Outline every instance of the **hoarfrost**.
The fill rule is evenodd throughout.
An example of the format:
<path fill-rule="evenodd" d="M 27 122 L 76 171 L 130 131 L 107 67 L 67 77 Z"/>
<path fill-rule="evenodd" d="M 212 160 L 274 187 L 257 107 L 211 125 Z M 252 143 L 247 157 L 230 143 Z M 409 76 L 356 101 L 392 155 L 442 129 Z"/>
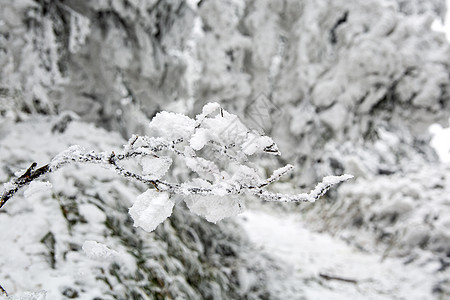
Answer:
<path fill-rule="evenodd" d="M 68 162 L 74 160 L 79 157 L 83 155 L 86 151 L 84 148 L 78 145 L 74 145 L 72 146 L 71 146 L 66 150 L 60 153 L 53 158 L 50 164 L 50 169 L 57 169 Z"/>
<path fill-rule="evenodd" d="M 202 110 L 202 113 L 196 116 L 197 122 L 200 123 L 209 115 L 213 113 L 215 111 L 219 109 L 220 109 L 220 104 L 219 104 L 216 102 L 210 102 L 205 105 Z"/>

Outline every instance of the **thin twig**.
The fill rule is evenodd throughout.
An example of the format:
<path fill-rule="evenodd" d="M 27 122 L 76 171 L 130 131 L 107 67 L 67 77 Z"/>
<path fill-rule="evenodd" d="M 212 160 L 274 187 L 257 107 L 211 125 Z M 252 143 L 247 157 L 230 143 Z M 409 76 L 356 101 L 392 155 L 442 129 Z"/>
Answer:
<path fill-rule="evenodd" d="M 207 188 L 191 187 L 187 186 L 183 187 L 180 184 L 148 179 L 143 176 L 130 171 L 117 164 L 118 161 L 124 160 L 132 157 L 149 155 L 148 153 L 136 152 L 131 151 L 124 154 L 117 155 L 113 152 L 110 154 L 90 152 L 88 153 L 79 153 L 75 156 L 69 157 L 55 165 L 47 164 L 35 170 L 36 163 L 34 163 L 28 168 L 24 174 L 9 183 L 10 187 L 5 190 L 1 196 L 0 201 L 0 208 L 12 197 L 16 194 L 19 189 L 30 183 L 46 173 L 52 172 L 62 167 L 72 163 L 92 163 L 101 165 L 107 168 L 113 168 L 114 171 L 127 179 L 143 183 L 152 186 L 159 191 L 169 192 L 171 194 L 177 194 L 188 195 L 192 194 L 201 195 L 223 195 L 217 190 L 223 190 L 223 185 L 219 184 L 215 184 Z M 305 193 L 294 195 L 280 194 L 270 192 L 262 188 L 277 180 L 292 168 L 288 167 L 276 176 L 274 175 L 267 179 L 257 186 L 235 185 L 231 188 L 226 189 L 227 194 L 244 194 L 246 193 L 255 195 L 266 201 L 307 202 L 313 202 L 323 195 L 333 185 L 351 178 L 353 176 L 342 176 L 339 180 L 332 184 L 319 183 L 310 193 Z"/>
<path fill-rule="evenodd" d="M 0 285 L 0 295 L 2 295 L 8 297 L 8 295 L 5 289 Z"/>
<path fill-rule="evenodd" d="M 357 280 L 346 278 L 341 277 L 339 276 L 329 275 L 321 273 L 320 272 L 319 276 L 327 280 L 336 280 L 345 282 L 350 283 L 356 284 L 358 283 Z"/>
<path fill-rule="evenodd" d="M 0 201 L 0 208 L 3 207 L 6 202 L 21 188 L 27 185 L 38 178 L 47 173 L 50 172 L 49 164 L 43 166 L 35 170 L 36 164 L 34 161 L 28 169 L 27 169 L 25 173 L 11 182 L 11 188 L 6 190 L 1 196 Z"/>

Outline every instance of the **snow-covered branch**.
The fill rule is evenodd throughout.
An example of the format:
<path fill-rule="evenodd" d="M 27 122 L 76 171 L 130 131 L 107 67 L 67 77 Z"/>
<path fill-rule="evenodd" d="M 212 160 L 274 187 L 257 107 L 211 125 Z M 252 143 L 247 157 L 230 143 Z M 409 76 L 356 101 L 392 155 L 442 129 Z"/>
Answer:
<path fill-rule="evenodd" d="M 41 167 L 35 170 L 37 164 L 34 161 L 29 168 L 25 171 L 23 175 L 13 179 L 9 183 L 4 184 L 3 189 L 4 190 L 1 195 L 0 202 L 0 208 L 12 197 L 17 193 L 19 189 L 29 184 L 43 175 L 51 171 L 48 164 Z"/>
<path fill-rule="evenodd" d="M 250 156 L 260 153 L 280 155 L 278 148 L 271 138 L 248 129 L 237 117 L 225 111 L 216 103 L 209 103 L 203 108 L 202 112 L 193 119 L 181 114 L 166 112 L 158 113 L 151 121 L 150 128 L 154 136 L 141 136 L 133 135 L 120 153 L 88 151 L 79 146 L 73 146 L 57 155 L 49 164 L 36 169 L 36 163 L 32 164 L 23 175 L 5 184 L 0 203 L 0 208 L 21 188 L 45 174 L 59 169 L 69 164 L 78 163 L 96 164 L 112 170 L 127 179 L 143 183 L 151 187 L 148 191 L 139 196 L 130 211 L 136 225 L 150 231 L 171 215 L 174 203 L 171 199 L 175 195 L 182 195 L 190 210 L 214 222 L 241 212 L 243 205 L 242 199 L 236 197 L 244 194 L 257 196 L 266 201 L 298 202 L 303 201 L 314 202 L 323 195 L 333 186 L 354 177 L 350 175 L 325 177 L 311 192 L 293 195 L 273 193 L 266 188 L 291 171 L 295 167 L 288 165 L 274 171 L 270 178 L 262 178 L 253 164 L 249 162 Z M 178 157 L 193 174 L 188 181 L 181 183 L 169 182 L 163 179 L 173 162 L 172 157 Z M 141 165 L 142 171 L 138 173 L 127 169 L 122 163 L 127 160 L 135 160 Z"/>

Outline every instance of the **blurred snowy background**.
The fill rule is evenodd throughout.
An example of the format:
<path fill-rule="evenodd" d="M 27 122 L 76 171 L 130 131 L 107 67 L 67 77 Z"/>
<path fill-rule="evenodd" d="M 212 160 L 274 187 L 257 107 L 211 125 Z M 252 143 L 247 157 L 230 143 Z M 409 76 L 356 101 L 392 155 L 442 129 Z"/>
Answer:
<path fill-rule="evenodd" d="M 0 183 L 6 182 L 19 170 L 25 170 L 31 163 L 46 164 L 59 152 L 74 144 L 98 151 L 119 149 L 132 134 L 147 134 L 149 121 L 160 110 L 196 115 L 206 102 L 217 101 L 249 126 L 274 138 L 282 153 L 280 161 L 260 157 L 261 172 L 268 173 L 288 162 L 297 166 L 295 175 L 272 187 L 277 191 L 290 192 L 310 189 L 323 176 L 349 173 L 356 176 L 313 204 L 268 204 L 249 198 L 245 214 L 213 224 L 189 212 L 182 203 L 177 204 L 173 215 L 151 233 L 134 227 L 127 210 L 147 187 L 125 180 L 101 167 L 81 165 L 64 168 L 44 179 L 52 184 L 37 182 L 0 209 L 0 284 L 13 299 L 214 299 L 448 299 L 450 295 L 450 128 L 450 46 L 445 32 L 446 2 L 442 0 L 206 0 L 199 1 L 113 0 L 0 0 Z M 107 245 L 99 257 L 86 250 L 86 239 Z M 171 174 L 173 181 L 189 178 L 189 170 L 177 169 Z"/>

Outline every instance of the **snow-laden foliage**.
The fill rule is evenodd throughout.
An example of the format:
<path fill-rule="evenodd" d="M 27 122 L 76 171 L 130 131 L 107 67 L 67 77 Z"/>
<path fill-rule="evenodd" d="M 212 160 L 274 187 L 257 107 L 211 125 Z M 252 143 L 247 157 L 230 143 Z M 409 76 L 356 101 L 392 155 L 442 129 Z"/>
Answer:
<path fill-rule="evenodd" d="M 244 207 L 242 200 L 229 196 L 237 196 L 245 194 L 255 195 L 266 201 L 301 202 L 314 202 L 323 195 L 333 186 L 354 177 L 350 175 L 326 176 L 311 192 L 293 195 L 276 193 L 267 190 L 267 186 L 278 180 L 294 168 L 291 164 L 274 171 L 270 177 L 265 179 L 260 176 L 255 164 L 250 162 L 250 156 L 257 153 L 280 154 L 276 145 L 271 138 L 250 130 L 235 116 L 222 109 L 217 103 L 209 103 L 203 108 L 202 112 L 193 119 L 181 114 L 166 112 L 158 113 L 150 122 L 150 130 L 157 136 L 133 136 L 124 147 L 122 152 L 90 152 L 77 145 L 71 147 L 57 155 L 49 164 L 34 170 L 36 162 L 24 173 L 5 184 L 0 203 L 0 208 L 22 187 L 46 173 L 55 171 L 73 162 L 99 164 L 115 171 L 125 178 L 147 184 L 152 187 L 137 198 L 129 213 L 135 222 L 135 226 L 139 226 L 148 231 L 152 231 L 170 215 L 175 203 L 170 198 L 176 195 L 184 196 L 191 211 L 200 215 L 213 222 L 238 214 Z M 171 183 L 162 179 L 172 162 L 170 153 L 181 160 L 195 175 L 182 183 Z M 143 170 L 140 174 L 129 170 L 120 162 L 132 160 L 139 157 Z M 155 163 L 155 172 L 151 171 L 151 162 Z"/>
<path fill-rule="evenodd" d="M 449 189 L 450 185 L 449 170 L 448 166 L 431 165 L 405 175 L 394 175 L 387 177 L 382 177 L 369 181 L 363 180 L 356 186 L 341 189 L 340 193 L 345 200 L 342 206 L 335 204 L 333 217 L 329 220 L 330 224 L 334 218 L 339 218 L 339 224 L 331 226 L 336 229 L 340 227 L 354 227 L 360 230 L 366 230 L 375 236 L 375 241 L 382 242 L 385 246 L 386 255 L 406 255 L 413 254 L 421 249 L 431 251 L 442 257 L 442 264 L 450 254 L 450 194 Z M 358 238 L 354 238 L 354 242 L 362 243 Z"/>
<path fill-rule="evenodd" d="M 148 121 L 157 111 L 166 110 L 191 115 L 212 99 L 231 112 L 245 117 L 244 123 L 275 138 L 284 158 L 278 161 L 258 159 L 258 175 L 268 179 L 280 162 L 289 162 L 296 167 L 295 181 L 290 182 L 288 176 L 271 190 L 282 192 L 310 186 L 325 175 L 350 173 L 359 178 L 345 193 L 332 192 L 329 196 L 334 200 L 317 202 L 308 210 L 305 225 L 339 235 L 341 229 L 348 243 L 381 255 L 418 254 L 412 263 L 405 257 L 405 264 L 426 268 L 436 285 L 424 291 L 424 298 L 444 297 L 448 290 L 448 268 L 432 273 L 423 261 L 434 261 L 438 267 L 450 264 L 442 253 L 431 249 L 445 243 L 446 235 L 438 234 L 435 225 L 446 228 L 441 221 L 448 205 L 435 199 L 444 199 L 446 190 L 424 184 L 447 175 L 445 169 L 438 167 L 431 169 L 426 165 L 437 158 L 428 144 L 426 129 L 431 123 L 449 119 L 449 46 L 443 34 L 432 30 L 433 21 L 445 15 L 444 0 L 303 0 L 271 1 L 266 0 L 230 1 L 215 0 L 193 1 L 114 0 L 110 1 L 21 1 L 0 1 L 0 138 L 5 137 L 12 122 L 26 120 L 30 115 L 56 114 L 66 110 L 74 110 L 81 119 L 109 129 L 116 129 L 126 138 L 133 133 L 148 134 Z M 126 165 L 151 180 L 164 177 L 171 182 L 184 182 L 202 170 L 195 164 L 201 161 L 165 154 L 160 157 L 147 156 L 137 162 L 141 169 Z M 235 205 L 227 207 L 236 214 L 244 203 L 242 197 L 214 197 L 217 210 L 207 215 L 203 205 L 211 196 L 192 195 L 176 200 L 174 214 L 166 223 L 173 221 L 184 201 L 195 212 L 212 220 L 223 217 L 220 208 L 224 198 Z M 27 168 L 31 157 L 40 157 L 36 149 L 18 141 L 14 150 L 16 157 L 0 173 L 2 182 L 8 181 L 18 169 L 36 174 L 39 169 Z M 50 180 L 54 190 L 75 197 L 91 180 L 98 186 L 96 179 L 83 177 L 84 166 L 74 178 L 62 171 L 68 179 L 64 189 Z M 221 149 L 212 152 L 204 130 L 199 130 L 187 144 L 199 155 L 217 155 Z M 410 204 L 410 192 L 401 192 L 389 184 L 397 182 L 424 188 Z M 403 233 L 411 234 L 421 232 L 418 237 L 432 237 L 429 242 L 408 243 Z M 195 182 L 197 186 L 211 186 L 215 177 L 203 172 Z M 61 117 L 54 125 L 54 133 L 74 130 Z M 81 205 L 80 210 L 92 219 L 101 218 L 101 214 L 90 206 Z M 42 165 L 66 146 L 47 153 L 44 160 L 32 159 Z M 424 217 L 431 206 L 440 214 L 437 220 Z M 397 266 L 400 281 L 406 276 L 421 278 Z M 43 189 L 30 195 L 36 199 L 49 192 Z M 403 221 L 387 222 L 397 212 Z M 202 229 L 185 235 L 201 237 Z M 21 208 L 35 211 L 34 202 Z M 308 278 L 303 286 L 315 290 Z M 82 145 L 88 149 L 97 143 L 92 141 Z M 11 200 L 5 210 L 20 203 Z M 197 169 L 189 174 L 184 165 Z M 391 231 L 396 231 L 395 240 L 389 239 Z M 116 202 L 106 200 L 105 209 Z M 203 168 L 213 167 L 203 160 Z M 212 244 L 211 240 L 205 239 L 203 245 Z M 246 148 L 248 157 L 254 149 Z M 219 229 L 208 237 L 217 236 Z M 26 278 L 27 274 L 23 273 L 16 276 Z M 139 190 L 132 199 L 145 190 Z"/>
<path fill-rule="evenodd" d="M 8 293 L 11 299 L 30 299 L 34 295 L 46 295 L 46 299 L 64 299 L 76 296 L 80 299 L 146 299 L 144 297 L 198 299 L 256 299 L 276 297 L 267 287 L 267 280 L 279 272 L 272 262 L 259 253 L 247 240 L 244 230 L 233 220 L 225 220 L 212 224 L 190 212 L 179 197 L 171 199 L 177 203 L 171 216 L 151 233 L 133 227 L 134 220 L 129 216 L 129 209 L 138 197 L 149 188 L 145 184 L 125 180 L 110 170 L 94 165 L 76 165 L 68 165 L 50 174 L 44 179 L 52 185 L 38 180 L 31 184 L 26 196 L 19 191 L 0 211 L 0 226 L 3 230 L 0 246 L 0 284 Z M 113 150 L 118 154 L 125 141 L 118 135 L 79 121 L 70 122 L 63 133 L 51 131 L 57 118 L 42 117 L 1 128 L 0 141 L 0 181 L 4 182 L 15 176 L 15 170 L 26 168 L 30 159 L 42 165 L 75 142 L 85 149 L 95 149 L 99 151 Z M 237 277 L 238 272 L 240 278 L 247 278 L 245 286 L 241 286 Z"/>
<path fill-rule="evenodd" d="M 0 95 L 0 112 L 11 119 L 25 118 L 30 114 L 57 114 L 65 110 L 72 110 L 85 119 L 129 135 L 142 129 L 142 121 L 153 114 L 165 103 L 169 103 L 181 97 L 186 99 L 188 87 L 185 79 L 186 63 L 183 54 L 190 35 L 194 18 L 194 10 L 184 1 L 131 1 L 127 0 L 99 1 L 20 1 L 0 1 Z"/>
<path fill-rule="evenodd" d="M 442 122 L 448 120 L 450 81 L 448 77 L 449 47 L 444 35 L 431 29 L 435 10 L 442 14 L 443 1 L 344 1 L 285 1 L 283 5 L 275 5 L 273 1 L 259 0 L 242 2 L 210 0 L 201 3 L 199 11 L 205 30 L 197 42 L 200 48 L 198 58 L 203 67 L 197 94 L 222 99 L 222 106 L 232 112 L 243 112 L 246 122 L 260 128 L 277 139 L 277 144 L 289 161 L 295 161 L 298 167 L 299 184 L 308 185 L 327 174 L 321 171 L 325 146 L 332 141 L 357 143 L 376 140 L 378 128 L 383 127 L 399 136 L 413 134 L 413 143 L 424 151 L 428 126 L 434 122 Z M 214 65 L 210 64 L 204 57 L 214 57 Z M 222 30 L 224 24 L 228 25 L 228 30 Z M 343 168 L 349 167 L 339 160 Z M 205 98 L 195 97 L 201 102 Z M 427 155 L 426 160 L 434 159 Z"/>

